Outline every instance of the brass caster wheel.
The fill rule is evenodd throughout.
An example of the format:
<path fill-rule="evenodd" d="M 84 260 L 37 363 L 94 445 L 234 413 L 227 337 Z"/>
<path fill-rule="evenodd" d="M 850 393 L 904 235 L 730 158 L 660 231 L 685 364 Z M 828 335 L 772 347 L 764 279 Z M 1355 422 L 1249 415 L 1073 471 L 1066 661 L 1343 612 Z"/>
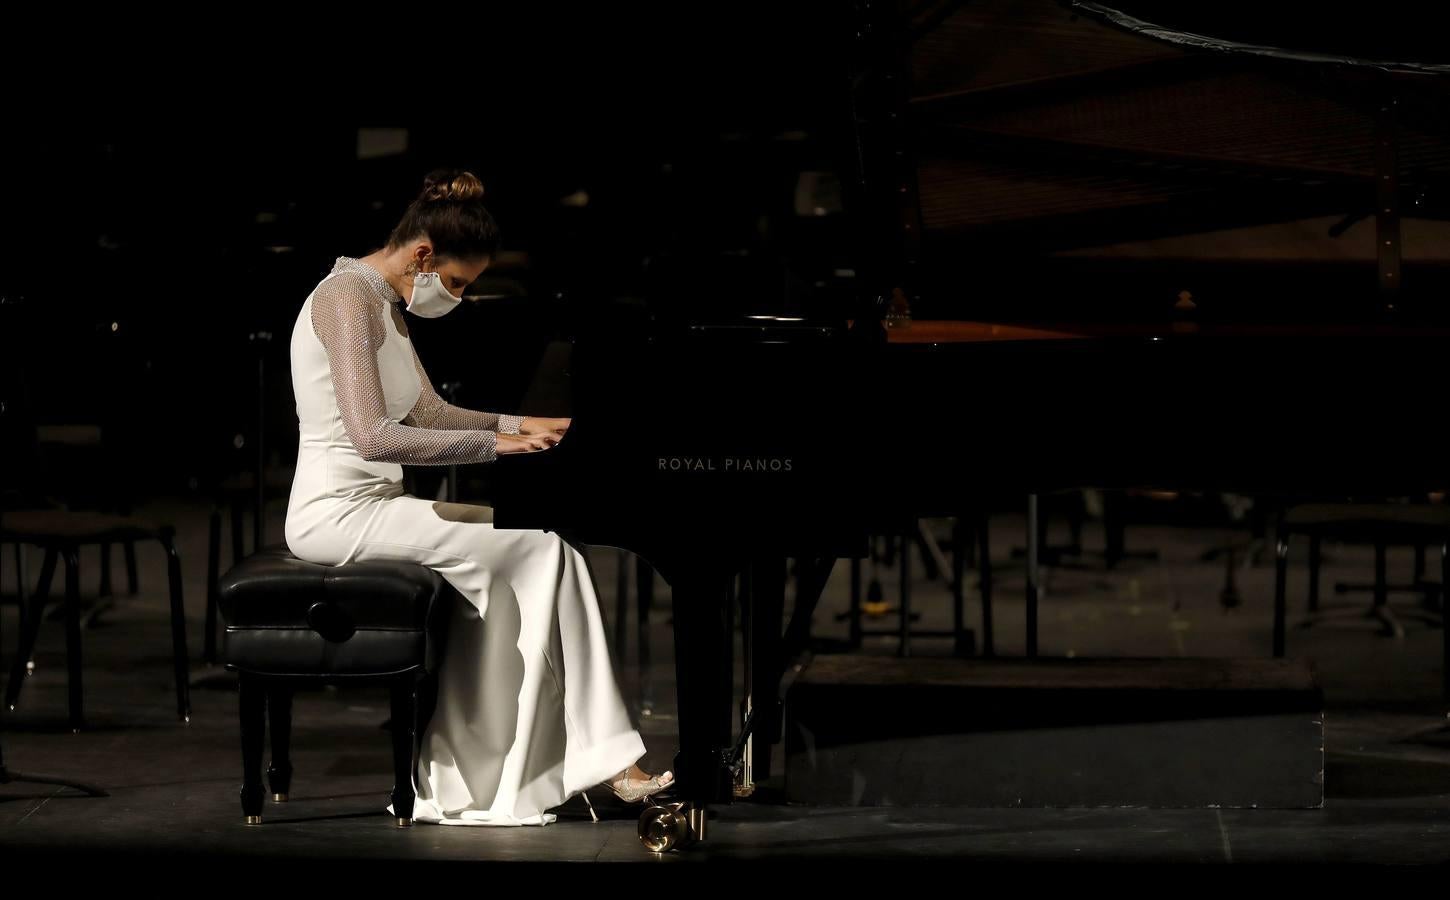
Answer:
<path fill-rule="evenodd" d="M 272 797 L 274 802 L 287 802 L 289 794 L 285 793 L 274 793 Z"/>
<path fill-rule="evenodd" d="M 685 803 L 676 803 L 663 806 L 648 806 L 640 817 L 638 828 L 639 837 L 646 849 L 656 853 L 662 853 L 680 847 L 690 839 L 689 823 Z"/>
<path fill-rule="evenodd" d="M 402 828 L 406 828 L 411 827 L 413 823 L 411 818 L 395 818 L 395 827 Z"/>
<path fill-rule="evenodd" d="M 248 826 L 256 826 L 262 824 L 262 817 L 258 815 L 259 816 L 245 816 L 245 824 Z"/>

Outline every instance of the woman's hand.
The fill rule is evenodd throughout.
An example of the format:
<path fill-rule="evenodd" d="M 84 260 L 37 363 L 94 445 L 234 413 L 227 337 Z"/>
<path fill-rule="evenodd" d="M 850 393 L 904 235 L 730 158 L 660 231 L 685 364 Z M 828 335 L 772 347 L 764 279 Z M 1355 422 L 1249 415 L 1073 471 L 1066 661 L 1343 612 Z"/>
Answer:
<path fill-rule="evenodd" d="M 525 417 L 520 425 L 520 435 L 531 435 L 557 431 L 562 433 L 568 429 L 571 419 L 566 417 L 562 418 L 530 417 Z"/>
<path fill-rule="evenodd" d="M 495 448 L 498 455 L 533 452 L 546 449 L 558 443 L 562 438 L 564 431 L 553 430 L 527 434 L 522 433 L 518 434 L 498 433 Z"/>

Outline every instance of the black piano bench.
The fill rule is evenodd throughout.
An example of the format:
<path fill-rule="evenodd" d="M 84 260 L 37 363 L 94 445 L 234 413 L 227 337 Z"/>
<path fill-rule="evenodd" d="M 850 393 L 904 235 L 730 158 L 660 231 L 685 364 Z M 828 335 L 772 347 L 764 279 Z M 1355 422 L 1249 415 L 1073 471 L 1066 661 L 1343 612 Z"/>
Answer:
<path fill-rule="evenodd" d="M 242 807 L 247 825 L 260 825 L 264 802 L 261 767 L 266 719 L 270 722 L 272 762 L 266 773 L 274 802 L 286 801 L 292 774 L 289 752 L 293 692 L 300 686 L 331 683 L 384 682 L 390 686 L 394 785 L 391 796 L 394 811 L 411 813 L 415 796 L 412 775 L 418 754 L 418 737 L 436 699 L 436 681 L 451 603 L 465 602 L 441 574 L 414 563 L 370 561 L 331 566 L 299 560 L 283 545 L 271 545 L 243 559 L 222 576 L 218 585 L 218 605 L 224 624 L 222 658 L 227 669 L 238 673 L 243 765 Z M 412 825 L 410 814 L 394 820 L 399 828 Z"/>

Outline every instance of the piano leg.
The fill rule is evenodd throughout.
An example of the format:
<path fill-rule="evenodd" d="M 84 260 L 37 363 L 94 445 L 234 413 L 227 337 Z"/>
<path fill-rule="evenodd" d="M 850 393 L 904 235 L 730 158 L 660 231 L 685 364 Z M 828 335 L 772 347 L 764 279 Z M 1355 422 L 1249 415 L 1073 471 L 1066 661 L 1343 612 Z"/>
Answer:
<path fill-rule="evenodd" d="M 786 568 L 785 557 L 764 557 L 756 560 L 752 568 L 749 623 L 750 633 L 749 675 L 754 719 L 752 749 L 753 778 L 757 781 L 768 779 L 770 775 L 772 745 L 780 739 L 781 724 L 780 683 L 783 675 L 782 644 Z"/>
<path fill-rule="evenodd" d="M 754 711 L 755 698 L 759 692 L 756 687 L 755 672 L 756 649 L 754 645 L 754 592 L 753 583 L 756 565 L 752 563 L 744 568 L 739 577 L 739 591 L 741 643 L 744 663 L 744 684 L 739 706 L 739 720 L 744 728 L 750 725 Z M 748 797 L 753 793 L 755 782 L 754 757 L 755 753 L 753 735 L 746 735 L 736 741 L 740 746 L 740 771 L 734 785 L 735 797 Z"/>
<path fill-rule="evenodd" d="M 640 716 L 652 716 L 655 706 L 650 625 L 650 620 L 654 599 L 655 569 L 644 557 L 637 557 L 636 567 L 637 615 L 637 655 L 640 677 Z"/>
<path fill-rule="evenodd" d="M 732 575 L 725 570 L 703 571 L 698 566 L 686 564 L 679 567 L 684 573 L 672 584 L 678 697 L 679 749 L 675 757 L 673 769 L 678 787 L 676 793 L 684 803 L 691 837 L 697 841 L 706 838 L 707 808 L 712 803 L 731 803 L 734 781 L 725 761 L 732 745 L 733 638 L 726 625 L 729 605 L 732 601 Z M 647 809 L 640 823 L 641 837 L 649 847 L 647 819 L 659 808 Z"/>

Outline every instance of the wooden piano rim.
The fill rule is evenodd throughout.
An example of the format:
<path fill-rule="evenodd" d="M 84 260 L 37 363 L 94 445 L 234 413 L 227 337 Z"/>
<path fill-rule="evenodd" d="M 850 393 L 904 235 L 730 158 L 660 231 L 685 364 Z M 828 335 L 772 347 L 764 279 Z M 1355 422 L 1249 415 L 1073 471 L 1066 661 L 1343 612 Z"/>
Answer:
<path fill-rule="evenodd" d="M 888 342 L 894 344 L 948 344 L 1011 341 L 1070 340 L 1136 337 L 1150 338 L 1189 335 L 1229 337 L 1365 337 L 1450 337 L 1450 327 L 1437 326 L 1411 327 L 1373 323 L 1353 324 L 1321 324 L 1305 325 L 1268 323 L 1208 325 L 1185 321 L 1163 323 L 1073 324 L 1032 326 L 1013 323 L 966 320 L 929 320 L 915 319 L 907 325 L 887 329 Z"/>

